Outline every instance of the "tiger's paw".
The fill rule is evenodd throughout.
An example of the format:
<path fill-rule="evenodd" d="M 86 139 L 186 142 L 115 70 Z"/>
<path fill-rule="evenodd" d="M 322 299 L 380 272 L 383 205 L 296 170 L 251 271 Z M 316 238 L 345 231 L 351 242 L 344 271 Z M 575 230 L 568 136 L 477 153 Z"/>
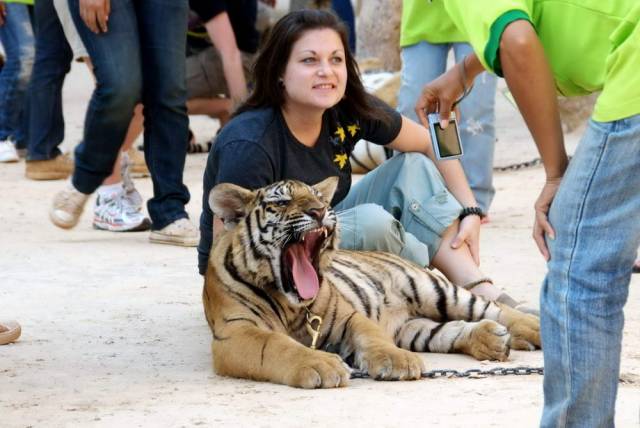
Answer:
<path fill-rule="evenodd" d="M 510 350 L 509 344 L 510 336 L 507 328 L 491 320 L 486 319 L 476 323 L 468 337 L 468 343 L 461 347 L 463 352 L 479 360 L 490 360 L 507 361 Z"/>
<path fill-rule="evenodd" d="M 534 315 L 529 314 L 519 313 L 516 319 L 508 328 L 511 335 L 511 340 L 510 345 L 512 349 L 530 351 L 541 348 L 540 329 L 540 319 Z"/>
<path fill-rule="evenodd" d="M 540 321 L 538 317 L 534 315 L 521 312 L 506 305 L 501 303 L 497 303 L 501 310 L 499 318 L 499 322 L 503 325 L 507 327 L 511 336 L 511 340 L 510 347 L 513 349 L 531 351 L 541 347 L 540 330 Z"/>
<path fill-rule="evenodd" d="M 312 353 L 294 367 L 287 383 L 291 386 L 308 389 L 323 388 L 333 388 L 342 387 L 347 385 L 350 377 L 350 371 L 341 358 L 337 355 L 321 351 L 312 351 Z"/>
<path fill-rule="evenodd" d="M 377 380 L 415 380 L 421 378 L 421 374 L 424 369 L 424 364 L 421 358 L 418 354 L 398 348 L 393 345 L 385 345 L 373 347 L 362 355 L 362 368 L 368 371 L 369 376 Z"/>

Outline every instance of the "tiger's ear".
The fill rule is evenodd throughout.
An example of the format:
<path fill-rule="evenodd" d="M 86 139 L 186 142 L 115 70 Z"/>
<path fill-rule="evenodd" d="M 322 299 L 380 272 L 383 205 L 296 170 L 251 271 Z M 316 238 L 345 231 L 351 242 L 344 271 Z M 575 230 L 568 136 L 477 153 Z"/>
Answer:
<path fill-rule="evenodd" d="M 215 216 L 221 219 L 224 223 L 226 227 L 235 224 L 247 214 L 248 210 L 248 206 L 255 196 L 255 193 L 242 187 L 229 183 L 222 183 L 215 186 L 210 192 L 208 201 L 209 205 Z"/>
<path fill-rule="evenodd" d="M 333 197 L 338 185 L 339 179 L 336 175 L 328 178 L 312 186 L 314 188 L 322 194 L 326 202 L 330 203 Z"/>

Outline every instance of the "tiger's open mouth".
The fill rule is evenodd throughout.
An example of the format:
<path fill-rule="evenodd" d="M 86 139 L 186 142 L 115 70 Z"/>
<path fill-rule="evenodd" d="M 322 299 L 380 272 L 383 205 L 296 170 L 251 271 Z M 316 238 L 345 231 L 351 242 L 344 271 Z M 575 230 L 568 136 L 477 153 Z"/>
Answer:
<path fill-rule="evenodd" d="M 312 299 L 316 297 L 319 291 L 321 279 L 319 273 L 319 255 L 325 241 L 333 232 L 333 230 L 325 227 L 321 227 L 307 232 L 300 236 L 299 240 L 287 245 L 283 250 L 283 258 L 282 262 L 283 270 L 283 284 L 285 288 L 284 292 L 295 292 L 298 296 L 303 301 Z"/>

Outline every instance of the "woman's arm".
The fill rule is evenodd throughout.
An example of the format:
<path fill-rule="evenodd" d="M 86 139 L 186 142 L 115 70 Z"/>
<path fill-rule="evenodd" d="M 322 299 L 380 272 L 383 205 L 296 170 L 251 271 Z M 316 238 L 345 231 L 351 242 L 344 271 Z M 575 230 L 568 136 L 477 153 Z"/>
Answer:
<path fill-rule="evenodd" d="M 397 136 L 387 147 L 403 152 L 420 152 L 431 159 L 441 174 L 448 189 L 463 207 L 476 207 L 477 203 L 468 183 L 460 162 L 455 160 L 436 161 L 434 155 L 429 132 L 422 126 L 403 116 L 400 132 Z M 479 216 L 466 216 L 460 224 L 458 233 L 451 243 L 452 248 L 458 248 L 463 242 L 467 242 L 475 263 L 479 265 L 479 242 L 480 220 Z"/>

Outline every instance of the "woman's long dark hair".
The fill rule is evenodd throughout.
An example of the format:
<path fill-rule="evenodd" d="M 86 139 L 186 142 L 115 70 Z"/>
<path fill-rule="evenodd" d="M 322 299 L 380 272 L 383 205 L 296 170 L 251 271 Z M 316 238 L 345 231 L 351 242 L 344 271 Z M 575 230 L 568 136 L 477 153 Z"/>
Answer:
<path fill-rule="evenodd" d="M 390 115 L 379 106 L 379 102 L 374 102 L 371 95 L 366 92 L 360 78 L 359 69 L 354 57 L 349 48 L 347 31 L 343 23 L 332 13 L 326 10 L 305 9 L 288 13 L 275 24 L 257 57 L 253 70 L 254 89 L 248 99 L 238 109 L 235 114 L 258 108 L 269 107 L 279 108 L 285 104 L 285 94 L 279 80 L 284 74 L 294 44 L 306 31 L 321 29 L 332 29 L 338 34 L 344 47 L 347 78 L 345 96 L 338 104 L 357 117 L 387 121 Z"/>

